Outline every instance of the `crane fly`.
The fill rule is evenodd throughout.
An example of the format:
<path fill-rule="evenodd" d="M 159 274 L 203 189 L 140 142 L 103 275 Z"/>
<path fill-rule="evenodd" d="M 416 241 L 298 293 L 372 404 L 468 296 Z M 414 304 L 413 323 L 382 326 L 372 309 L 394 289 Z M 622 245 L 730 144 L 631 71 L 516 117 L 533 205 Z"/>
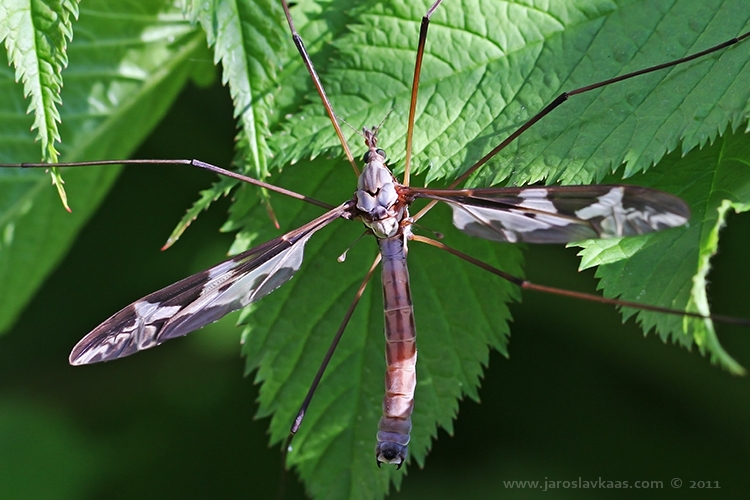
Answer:
<path fill-rule="evenodd" d="M 264 297 L 291 279 L 302 263 L 305 245 L 315 233 L 340 218 L 361 221 L 378 242 L 380 255 L 366 275 L 363 288 L 381 260 L 385 322 L 387 370 L 383 413 L 377 431 L 376 462 L 402 465 L 407 457 L 416 375 L 416 333 L 406 261 L 408 242 L 420 242 L 436 246 L 526 288 L 544 290 L 453 249 L 441 242 L 414 233 L 413 224 L 437 201 L 452 208 L 454 225 L 468 235 L 499 242 L 566 243 L 593 238 L 615 238 L 638 235 L 682 226 L 689 219 L 689 207 L 677 197 L 659 190 L 626 185 L 548 186 L 496 188 L 457 188 L 498 152 L 568 98 L 639 74 L 629 74 L 569 92 L 557 99 L 489 151 L 476 163 L 465 170 L 448 189 L 416 188 L 409 181 L 413 129 L 418 106 L 417 93 L 420 68 L 430 17 L 441 2 L 431 6 L 423 21 L 410 104 L 403 181 L 398 181 L 387 167 L 385 151 L 378 147 L 378 127 L 361 131 L 366 150 L 362 166 L 354 161 L 337 118 L 294 27 L 289 9 L 284 5 L 287 21 L 354 170 L 360 172 L 354 197 L 338 206 L 330 206 L 256 180 L 197 161 L 182 161 L 326 207 L 328 211 L 305 225 L 138 300 L 103 322 L 76 345 L 70 356 L 70 364 L 81 365 L 120 358 L 193 331 Z M 629 302 L 587 296 L 581 298 L 706 319 L 706 315 Z M 414 215 L 408 211 L 413 201 L 427 200 L 429 205 Z M 294 425 L 296 430 L 311 399 L 307 398 Z M 312 387 L 316 386 L 330 357 L 326 359 Z M 108 163 L 160 163 L 153 161 L 113 161 Z M 693 58 L 684 58 L 666 64 L 671 67 Z M 709 51 L 717 51 L 730 43 L 712 47 Z M 746 33 L 730 42 L 734 43 L 748 37 Z M 352 305 L 351 311 L 362 294 L 362 287 Z M 103 164 L 108 162 L 87 162 L 79 165 Z M 343 333 L 349 315 L 338 332 Z M 179 163 L 168 159 L 161 163 Z M 547 289 L 563 295 L 567 292 Z M 662 70 L 651 67 L 646 72 Z"/>

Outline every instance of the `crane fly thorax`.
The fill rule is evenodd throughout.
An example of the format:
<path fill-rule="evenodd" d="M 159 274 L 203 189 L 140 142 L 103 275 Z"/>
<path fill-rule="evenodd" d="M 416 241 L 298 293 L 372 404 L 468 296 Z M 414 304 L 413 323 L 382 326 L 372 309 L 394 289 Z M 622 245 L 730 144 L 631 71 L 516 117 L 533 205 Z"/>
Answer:
<path fill-rule="evenodd" d="M 386 157 L 385 152 L 377 147 L 376 128 L 371 131 L 364 128 L 365 142 L 368 147 L 368 151 L 364 156 L 365 166 L 363 172 L 359 175 L 357 190 L 355 194 L 357 208 L 362 212 L 361 218 L 366 226 L 372 230 L 378 238 L 387 238 L 395 235 L 399 232 L 400 223 L 407 215 L 405 203 L 400 202 L 398 191 L 399 183 L 386 165 Z"/>

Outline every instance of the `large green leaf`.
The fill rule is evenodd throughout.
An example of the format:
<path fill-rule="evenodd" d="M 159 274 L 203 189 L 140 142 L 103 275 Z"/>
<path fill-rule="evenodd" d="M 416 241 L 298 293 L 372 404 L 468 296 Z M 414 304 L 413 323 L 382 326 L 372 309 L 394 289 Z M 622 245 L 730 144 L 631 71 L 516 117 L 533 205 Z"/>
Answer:
<path fill-rule="evenodd" d="M 582 183 L 620 180 L 659 187 L 685 197 L 694 212 L 689 227 L 655 236 L 586 244 L 586 265 L 607 262 L 599 271 L 605 295 L 706 312 L 704 278 L 726 210 L 747 207 L 747 183 L 738 164 L 748 164 L 747 135 L 716 138 L 728 128 L 745 130 L 750 96 L 750 43 L 746 42 L 701 60 L 570 99 L 477 173 L 474 184 L 546 182 Z M 720 2 L 588 1 L 521 3 L 447 1 L 436 11 L 428 40 L 418 111 L 414 169 L 432 183 L 455 177 L 561 92 L 701 50 L 750 29 L 750 15 L 741 0 Z M 254 11 L 239 3 L 193 5 L 194 18 L 209 29 L 209 40 L 215 43 L 214 59 L 222 61 L 242 125 L 238 154 L 261 172 L 271 149 L 278 165 L 323 154 L 339 157 L 341 150 L 291 43 L 276 47 L 285 26 L 275 1 Z M 420 350 L 412 455 L 421 466 L 438 425 L 450 430 L 460 396 L 474 397 L 490 346 L 507 353 L 507 302 L 518 295 L 506 285 L 446 255 L 413 245 L 410 261 Z M 249 325 L 243 350 L 262 385 L 260 415 L 271 415 L 271 441 L 282 440 L 320 360 L 376 250 L 368 240 L 356 245 L 343 265 L 334 260 L 362 230 L 358 225 L 341 223 L 325 230 L 309 243 L 304 267 L 295 279 L 242 316 Z M 338 115 L 356 127 L 376 125 L 392 110 L 381 134 L 381 145 L 389 151 L 397 170 L 402 169 L 406 117 L 419 23 L 427 2 L 299 3 L 292 12 Z M 404 471 L 374 469 L 374 438 L 382 393 L 382 307 L 377 285 L 367 290 L 288 456 L 314 496 L 380 498 L 393 480 L 398 486 Z M 343 163 L 319 159 L 289 168 L 276 180 L 282 185 L 336 204 L 351 195 L 355 181 Z M 651 314 L 640 316 L 644 326 L 689 346 L 694 342 L 731 371 L 741 369 L 720 347 L 711 326 Z M 450 229 L 446 212 L 438 212 L 423 225 L 446 233 L 446 242 L 519 275 L 521 250 L 465 237 Z M 237 195 L 228 229 L 241 229 L 233 249 L 237 251 L 272 235 L 256 189 L 243 188 Z M 63 115 L 63 144 L 115 142 L 139 127 L 103 128 Z M 319 212 L 274 196 L 272 206 L 286 229 L 306 222 Z M 167 46 L 189 54 L 180 41 L 201 39 L 187 25 L 174 22 L 166 27 L 185 31 Z M 77 91 L 66 75 L 65 111 L 79 94 L 83 103 L 98 102 L 89 91 Z M 203 195 L 183 226 L 228 187 L 221 182 Z M 124 151 L 81 149 L 65 159 L 119 156 Z M 151 74 L 165 74 L 180 58 L 173 55 L 157 61 Z M 138 112 L 149 118 L 164 103 L 146 99 Z M 115 115 L 152 123 L 127 106 Z M 42 244 L 32 241 L 18 251 L 31 258 Z M 32 160 L 32 150 L 24 150 L 4 161 Z M 103 50 L 101 54 L 117 69 L 129 67 Z M 93 194 L 70 195 L 74 210 Z M 80 29 L 71 47 L 69 75 L 76 75 L 73 53 Z M 355 152 L 362 140 L 349 131 Z M 110 95 L 94 84 L 94 97 Z M 86 38 L 94 46 L 105 35 Z M 265 130 L 275 134 L 266 146 Z M 167 33 L 154 26 L 148 33 Z M 28 173 L 9 173 L 10 180 Z M 695 148 L 716 141 L 710 149 Z"/>
<path fill-rule="evenodd" d="M 63 141 L 59 146 L 62 160 L 70 161 L 98 158 L 116 158 L 126 156 L 138 145 L 164 114 L 190 75 L 210 74 L 215 71 L 206 59 L 204 36 L 183 19 L 181 12 L 168 2 L 118 2 L 116 7 L 107 2 L 86 2 L 76 26 L 76 39 L 67 49 L 70 64 L 65 73 L 65 90 L 59 130 Z M 3 236 L 0 253 L 0 330 L 7 329 L 44 278 L 62 257 L 83 225 L 101 201 L 117 174 L 116 167 L 66 172 L 73 214 L 60 211 L 60 202 L 49 188 L 49 177 L 41 171 L 22 171 L 7 169 L 0 170 L 0 226 Z M 0 62 L 0 107 L 3 117 L 0 132 L 0 158 L 3 163 L 40 161 L 51 143 L 48 139 L 35 144 L 32 126 L 39 127 L 37 119 L 24 113 L 24 88 L 14 83 L 14 71 Z M 30 52 L 22 61 L 12 60 L 21 75 L 34 70 L 23 65 L 43 65 L 45 53 Z M 44 112 L 53 117 L 55 99 L 43 101 Z M 51 89 L 43 90 L 42 95 L 53 91 L 57 83 L 51 82 Z"/>
<path fill-rule="evenodd" d="M 599 270 L 605 294 L 667 307 L 708 312 L 704 279 L 708 257 L 714 252 L 722 214 L 716 210 L 728 199 L 735 209 L 745 210 L 747 183 L 738 171 L 718 192 L 715 178 L 730 166 L 721 163 L 724 137 L 709 149 L 679 157 L 717 138 L 728 126 L 745 128 L 750 90 L 750 43 L 701 61 L 572 98 L 482 169 L 474 182 L 521 184 L 537 181 L 574 183 L 627 181 L 672 191 L 688 200 L 694 215 L 689 227 L 649 237 L 589 243 L 605 247 L 616 262 Z M 748 14 L 740 2 L 715 3 L 709 16 L 705 5 L 679 4 L 666 8 L 658 2 L 627 2 L 597 7 L 588 2 L 556 3 L 549 9 L 489 2 L 469 6 L 449 1 L 433 17 L 420 92 L 415 169 L 434 181 L 464 170 L 559 93 L 695 52 L 749 29 Z M 324 245 L 322 236 L 308 248 L 308 264 L 296 281 L 243 316 L 252 326 L 245 336 L 250 369 L 260 368 L 262 416 L 273 413 L 272 440 L 281 440 L 316 366 L 367 265 L 366 257 L 350 270 L 323 267 L 342 251 L 342 243 Z M 370 497 L 386 479 L 371 474 L 372 436 L 383 385 L 372 373 L 381 348 L 378 293 L 370 291 L 350 326 L 350 332 L 317 396 L 290 456 L 313 493 L 341 497 Z M 453 388 L 473 395 L 472 378 L 459 373 L 478 373 L 490 341 L 466 346 L 484 337 L 477 333 L 488 328 L 503 346 L 506 315 L 497 305 L 506 299 L 499 283 L 471 287 L 479 278 L 445 256 L 423 256 L 417 247 L 410 258 L 418 329 L 422 334 L 412 454 L 421 465 L 436 421 L 442 425 L 453 416 L 456 393 L 444 381 L 441 396 L 431 393 L 439 373 L 459 384 Z M 414 50 L 420 15 L 428 5 L 411 3 L 368 5 L 357 11 L 356 23 L 333 35 L 336 57 L 317 61 L 337 114 L 356 126 L 377 124 L 393 108 L 380 138 L 396 164 L 401 165 Z M 341 150 L 319 103 L 314 102 L 284 125 L 284 133 L 275 136 L 281 162 Z M 662 315 L 640 314 L 645 332 L 654 327 L 665 340 L 670 337 L 689 347 L 694 342 L 724 367 L 739 374 L 743 369 L 721 349 L 711 323 Z M 733 162 L 747 161 L 746 135 L 731 137 Z M 305 166 L 306 193 L 315 193 L 316 179 L 324 166 Z M 468 302 L 491 313 L 454 311 L 446 305 Z M 519 267 L 518 256 L 503 252 L 505 270 Z M 431 280 L 417 270 L 424 265 L 436 276 L 450 268 L 450 275 Z M 652 165 L 677 148 L 664 164 L 650 171 Z M 445 336 L 435 335 L 434 319 L 446 330 Z M 327 237 L 333 242 L 353 240 L 336 234 Z M 598 263 L 589 249 L 586 266 Z M 391 472 L 397 485 L 402 476 Z M 435 294 L 447 294 L 442 302 Z"/>
<path fill-rule="evenodd" d="M 24 97 L 30 97 L 29 112 L 33 112 L 34 120 L 32 130 L 37 129 L 37 140 L 41 142 L 43 162 L 57 162 L 59 154 L 54 143 L 60 141 L 58 125 L 61 119 L 57 105 L 61 104 L 60 93 L 62 86 L 62 70 L 67 64 L 67 43 L 72 37 L 72 18 L 78 18 L 78 0 L 65 0 L 61 2 L 30 2 L 22 0 L 13 0 L 0 4 L 0 40 L 5 42 L 8 58 L 16 70 L 16 80 L 23 81 Z M 68 205 L 62 179 L 57 169 L 51 169 L 53 182 L 56 186 L 66 209 L 70 210 Z"/>
<path fill-rule="evenodd" d="M 601 264 L 597 272 L 604 295 L 710 314 L 707 292 L 710 259 L 718 250 L 719 230 L 724 224 L 728 210 L 743 212 L 748 210 L 750 179 L 746 166 L 750 155 L 750 142 L 745 134 L 728 134 L 709 146 L 683 157 L 676 153 L 667 156 L 644 183 L 676 193 L 689 203 L 693 212 L 689 226 L 679 231 L 669 231 L 647 238 L 630 238 L 617 241 L 590 241 L 583 244 L 583 268 Z M 687 320 L 680 317 L 639 311 L 636 315 L 645 332 L 654 329 L 665 342 L 671 337 L 673 341 L 689 348 L 694 342 L 702 353 L 709 353 L 711 360 L 736 373 L 744 373 L 744 369 L 736 363 L 720 345 L 714 326 L 711 321 Z M 630 317 L 635 311 L 626 309 L 624 316 Z"/>

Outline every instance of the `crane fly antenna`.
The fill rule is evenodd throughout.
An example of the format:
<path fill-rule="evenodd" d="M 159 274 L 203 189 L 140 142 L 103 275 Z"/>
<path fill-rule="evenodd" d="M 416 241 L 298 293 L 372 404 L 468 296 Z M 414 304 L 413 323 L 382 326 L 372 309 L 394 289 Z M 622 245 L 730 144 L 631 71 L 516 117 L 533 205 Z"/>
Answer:
<path fill-rule="evenodd" d="M 389 117 L 394 110 L 395 108 L 391 107 L 389 110 L 381 121 L 373 130 L 376 132 L 380 130 L 383 125 Z"/>
<path fill-rule="evenodd" d="M 364 138 L 365 138 L 365 135 L 357 128 L 350 124 L 347 120 L 343 119 L 342 118 L 342 122 L 347 126 L 356 134 Z"/>

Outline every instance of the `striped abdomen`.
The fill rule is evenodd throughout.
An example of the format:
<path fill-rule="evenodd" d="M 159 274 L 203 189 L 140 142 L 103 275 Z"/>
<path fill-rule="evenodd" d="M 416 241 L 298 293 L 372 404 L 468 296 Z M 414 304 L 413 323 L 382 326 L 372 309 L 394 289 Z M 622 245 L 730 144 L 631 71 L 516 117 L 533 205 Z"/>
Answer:
<path fill-rule="evenodd" d="M 383 402 L 383 413 L 378 426 L 376 453 L 378 465 L 382 463 L 397 464 L 399 469 L 407 455 L 411 428 L 411 416 L 413 409 L 416 380 L 416 334 L 406 259 L 406 235 L 400 234 L 393 237 L 378 240 L 382 257 L 382 280 L 384 303 L 386 349 L 386 359 L 385 394 Z"/>

